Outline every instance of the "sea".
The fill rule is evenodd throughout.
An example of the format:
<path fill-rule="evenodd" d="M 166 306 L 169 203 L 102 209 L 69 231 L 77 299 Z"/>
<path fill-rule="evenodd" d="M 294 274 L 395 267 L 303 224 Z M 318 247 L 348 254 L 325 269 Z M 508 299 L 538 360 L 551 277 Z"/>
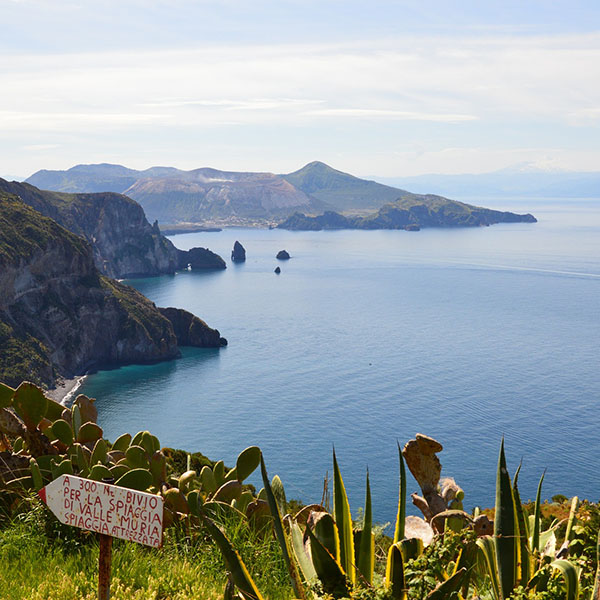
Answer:
<path fill-rule="evenodd" d="M 499 224 L 488 227 L 407 231 L 340 231 L 294 232 L 276 229 L 226 229 L 220 232 L 182 234 L 170 238 L 178 248 L 207 247 L 227 259 L 226 271 L 183 271 L 175 275 L 127 281 L 160 306 L 177 306 L 195 313 L 226 337 L 230 345 L 220 349 L 183 348 L 179 360 L 96 372 L 87 378 L 80 392 L 96 398 L 100 423 L 111 441 L 124 432 L 151 430 L 164 445 L 202 453 L 234 467 L 237 455 L 250 444 L 262 448 L 270 477 L 280 475 L 288 497 L 308 503 L 320 502 L 328 489 L 331 494 L 332 454 L 334 447 L 354 514 L 364 505 L 366 471 L 370 476 L 375 520 L 383 524 L 394 521 L 398 499 L 398 449 L 420 432 L 441 442 L 442 476 L 453 477 L 465 492 L 465 508 L 494 506 L 498 453 L 503 437 L 511 473 L 523 461 L 519 480 L 522 499 L 533 499 L 540 476 L 545 472 L 543 496 L 566 495 L 600 501 L 600 199 L 510 199 L 479 201 L 487 207 L 535 214 L 538 224 Z M 234 264 L 228 259 L 236 239 L 246 248 L 247 261 Z M 292 259 L 280 262 L 274 257 L 284 248 Z M 409 476 L 408 493 L 419 491 L 416 481 Z M 262 487 L 256 474 L 249 481 Z"/>

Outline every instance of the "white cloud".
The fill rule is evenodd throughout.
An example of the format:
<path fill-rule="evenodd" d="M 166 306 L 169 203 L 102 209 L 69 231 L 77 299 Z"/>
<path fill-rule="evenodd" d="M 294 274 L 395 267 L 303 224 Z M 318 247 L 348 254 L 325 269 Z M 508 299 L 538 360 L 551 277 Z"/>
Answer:
<path fill-rule="evenodd" d="M 431 161 L 440 160 L 448 143 L 461 146 L 465 126 L 486 128 L 491 158 L 506 129 L 538 126 L 540 138 L 551 135 L 553 128 L 598 125 L 600 113 L 600 33 L 583 35 L 513 36 L 498 34 L 479 36 L 405 36 L 394 39 L 334 44 L 292 44 L 201 47 L 163 52 L 117 52 L 0 57 L 0 137 L 6 134 L 49 132 L 61 137 L 88 132 L 87 147 L 94 145 L 95 134 L 127 135 L 130 140 L 151 127 L 160 132 L 161 140 L 175 140 L 175 134 L 204 135 L 205 142 L 217 141 L 219 127 L 281 127 L 280 148 L 285 145 L 286 128 L 311 127 L 361 127 L 366 123 L 411 123 L 422 128 L 451 125 L 456 140 L 427 140 Z M 463 151 L 460 163 L 468 171 L 469 160 Z M 395 150 L 390 144 L 382 150 L 391 156 Z M 317 154 L 318 149 L 303 148 L 304 154 Z M 557 138 L 543 142 L 560 146 Z M 28 169 L 17 164 L 12 170 Z M 357 130 L 357 147 L 362 134 Z M 60 143 L 58 137 L 47 143 Z"/>
<path fill-rule="evenodd" d="M 60 147 L 60 145 L 56 144 L 30 144 L 32 145 L 27 145 L 23 146 L 23 149 L 29 151 L 44 151 L 54 149 Z"/>

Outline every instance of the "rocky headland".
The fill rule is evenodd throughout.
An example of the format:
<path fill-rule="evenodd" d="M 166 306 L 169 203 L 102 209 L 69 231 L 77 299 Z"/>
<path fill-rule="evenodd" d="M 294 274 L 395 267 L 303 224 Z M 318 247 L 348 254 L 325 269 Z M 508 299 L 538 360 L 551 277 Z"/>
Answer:
<path fill-rule="evenodd" d="M 105 276 L 96 267 L 92 248 L 84 239 L 70 232 L 51 219 L 40 214 L 15 196 L 0 191 L 0 348 L 0 380 L 10 385 L 17 385 L 25 379 L 52 387 L 58 378 L 71 378 L 92 369 L 104 366 L 151 362 L 175 358 L 179 355 L 178 338 L 172 323 L 154 304 L 134 289 Z M 212 346 L 217 332 L 192 315 L 193 334 L 179 343 L 190 342 Z M 206 333 L 199 333 L 206 326 Z"/>
<path fill-rule="evenodd" d="M 413 231 L 428 227 L 464 227 L 487 226 L 499 223 L 533 223 L 538 222 L 532 214 L 521 215 L 510 212 L 499 211 L 475 206 L 437 196 L 424 196 L 420 198 L 401 198 L 382 207 L 377 213 L 363 217 L 349 217 L 330 211 L 314 217 L 296 213 L 277 226 L 281 228 L 291 230 L 363 229 L 401 229 Z"/>
<path fill-rule="evenodd" d="M 137 202 L 126 196 L 112 192 L 92 193 L 61 193 L 41 190 L 27 183 L 8 182 L 0 178 L 0 191 L 18 196 L 22 201 L 44 215 L 51 218 L 70 231 L 86 239 L 91 245 L 96 266 L 102 274 L 118 279 L 153 276 L 173 273 L 178 269 L 186 268 L 189 263 L 194 263 L 192 268 L 215 269 L 226 268 L 225 262 L 217 255 L 204 249 L 179 250 L 161 232 L 156 221 L 152 226 L 147 220 L 143 209 Z"/>

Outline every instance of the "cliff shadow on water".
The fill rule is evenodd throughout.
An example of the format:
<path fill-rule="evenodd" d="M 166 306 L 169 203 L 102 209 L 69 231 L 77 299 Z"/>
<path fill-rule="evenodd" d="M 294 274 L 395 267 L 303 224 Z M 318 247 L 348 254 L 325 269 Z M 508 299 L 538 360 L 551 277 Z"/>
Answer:
<path fill-rule="evenodd" d="M 214 348 L 180 347 L 181 356 L 174 360 L 151 364 L 103 368 L 94 372 L 94 378 L 85 380 L 78 392 L 98 399 L 96 403 L 103 414 L 119 414 L 122 409 L 128 409 L 136 399 L 127 394 L 123 394 L 120 390 L 134 388 L 137 396 L 146 390 L 154 392 L 158 389 L 165 390 L 158 401 L 164 411 L 176 411 L 179 404 L 175 375 L 185 377 L 188 370 L 190 376 L 202 378 L 202 371 L 213 369 L 220 356 L 220 349 Z M 129 412 L 120 413 L 126 421 L 131 419 L 133 428 L 140 415 L 130 419 Z"/>

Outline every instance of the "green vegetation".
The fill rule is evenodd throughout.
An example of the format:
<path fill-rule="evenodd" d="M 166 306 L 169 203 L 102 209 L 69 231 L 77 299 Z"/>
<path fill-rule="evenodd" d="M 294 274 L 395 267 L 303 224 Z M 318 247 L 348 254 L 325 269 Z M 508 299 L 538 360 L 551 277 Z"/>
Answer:
<path fill-rule="evenodd" d="M 115 598 L 224 598 L 228 600 L 297 599 L 412 600 L 473 599 L 597 600 L 600 589 L 599 549 L 600 511 L 597 505 L 577 501 L 548 505 L 541 504 L 542 481 L 534 505 L 521 503 L 518 490 L 519 469 L 511 481 L 502 443 L 499 456 L 494 524 L 477 509 L 472 515 L 461 509 L 465 493 L 452 479 L 440 479 L 439 442 L 420 433 L 399 452 L 400 477 L 397 522 L 391 539 L 372 521 L 372 503 L 367 475 L 365 503 L 360 518 L 353 521 L 337 456 L 333 455 L 333 510 L 317 504 L 297 508 L 287 501 L 280 477 L 269 478 L 260 448 L 252 446 L 240 453 L 234 467 L 171 449 L 161 449 L 158 439 L 150 433 L 124 434 L 112 443 L 104 439 L 93 400 L 80 395 L 70 409 L 48 400 L 37 386 L 24 382 L 16 390 L 0 383 L 0 588 L 4 598 L 94 598 L 97 549 L 94 535 L 60 525 L 33 494 L 64 472 L 95 480 L 113 477 L 118 485 L 162 495 L 164 502 L 164 547 L 157 550 L 116 542 L 113 587 Z M 424 517 L 406 516 L 406 464 L 423 494 L 411 496 Z M 243 481 L 260 466 L 264 487 L 257 493 Z"/>
<path fill-rule="evenodd" d="M 78 253 L 83 260 L 90 250 L 84 240 L 62 228 L 53 220 L 43 216 L 38 212 L 23 203 L 19 198 L 14 195 L 0 190 L 0 265 L 4 266 L 18 264 L 20 260 L 29 260 L 34 253 L 45 252 L 51 245 L 62 244 L 69 245 L 74 253 Z"/>

